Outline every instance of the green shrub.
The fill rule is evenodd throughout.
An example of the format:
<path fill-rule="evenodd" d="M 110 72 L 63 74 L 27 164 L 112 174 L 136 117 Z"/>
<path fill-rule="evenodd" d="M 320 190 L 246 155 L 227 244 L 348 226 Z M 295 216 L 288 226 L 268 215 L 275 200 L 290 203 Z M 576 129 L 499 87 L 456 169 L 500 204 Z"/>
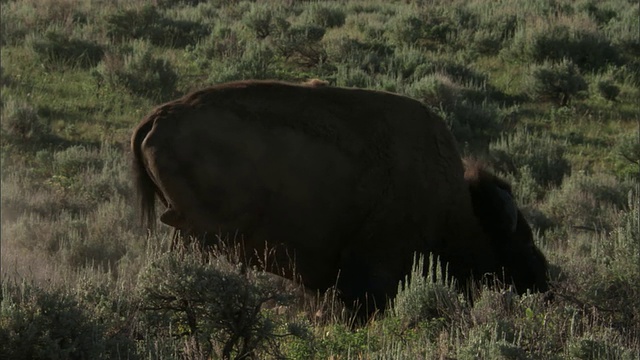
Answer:
<path fill-rule="evenodd" d="M 640 39 L 638 36 L 638 24 L 637 20 L 640 15 L 640 9 L 636 6 L 628 4 L 628 8 L 622 9 L 619 14 L 608 21 L 604 26 L 604 31 L 621 54 L 624 61 L 625 62 L 633 61 L 640 53 Z"/>
<path fill-rule="evenodd" d="M 579 9 L 585 12 L 600 25 L 604 25 L 608 23 L 611 19 L 615 18 L 618 14 L 614 10 L 605 8 L 601 5 L 600 8 L 595 0 L 589 0 L 579 5 Z"/>
<path fill-rule="evenodd" d="M 175 7 L 180 5 L 191 6 L 195 6 L 201 3 L 205 3 L 209 1 L 207 0 L 157 0 L 156 2 L 158 7 L 164 8 L 168 8 Z"/>
<path fill-rule="evenodd" d="M 120 339 L 116 342 L 112 342 L 107 328 L 87 307 L 80 304 L 72 294 L 59 290 L 44 291 L 31 284 L 14 285 L 2 279 L 2 297 L 0 317 L 0 336 L 3 358 L 21 359 L 107 359 L 118 357 L 136 358 L 135 350 L 131 340 Z"/>
<path fill-rule="evenodd" d="M 233 62 L 242 57 L 246 47 L 246 41 L 241 38 L 236 31 L 226 27 L 215 28 L 210 36 L 203 40 L 193 47 L 187 48 L 187 55 L 189 59 L 195 63 L 197 67 L 204 70 L 210 67 L 213 61 L 226 61 Z"/>
<path fill-rule="evenodd" d="M 19 46 L 23 44 L 26 37 L 30 34 L 43 34 L 54 28 L 67 34 L 70 29 L 76 27 L 81 28 L 88 24 L 90 15 L 88 6 L 88 2 L 80 1 L 67 1 L 58 0 L 54 1 L 8 1 L 3 3 L 0 13 L 0 45 Z"/>
<path fill-rule="evenodd" d="M 301 335 L 297 330 L 280 333 L 281 329 L 274 320 L 261 310 L 262 305 L 269 301 L 280 303 L 288 302 L 291 298 L 273 286 L 270 275 L 249 270 L 245 275 L 240 265 L 233 265 L 220 257 L 214 258 L 195 251 L 188 251 L 183 253 L 170 253 L 162 256 L 143 271 L 138 282 L 138 289 L 142 304 L 142 308 L 146 315 L 145 321 L 152 336 L 160 330 L 169 328 L 173 336 L 188 339 L 205 358 L 214 355 L 224 359 L 254 357 L 264 351 L 279 354 L 279 349 L 275 339 L 287 335 Z"/>
<path fill-rule="evenodd" d="M 483 151 L 488 140 L 498 133 L 499 118 L 497 106 L 487 100 L 487 95 L 481 88 L 477 88 L 473 84 L 463 85 L 454 80 L 453 77 L 443 72 L 436 72 L 411 83 L 405 90 L 408 95 L 420 100 L 438 112 L 449 125 L 459 144 L 471 145 L 473 149 Z M 422 71 L 419 66 L 415 75 Z"/>
<path fill-rule="evenodd" d="M 102 167 L 102 160 L 98 151 L 93 151 L 83 146 L 73 146 L 61 151 L 55 151 L 53 158 L 53 170 L 55 174 L 67 177 L 75 177 L 87 170 L 93 170 Z"/>
<path fill-rule="evenodd" d="M 446 272 L 443 265 L 431 254 L 426 265 L 423 255 L 416 255 L 411 273 L 398 285 L 398 292 L 392 304 L 392 312 L 394 316 L 399 318 L 401 322 L 410 326 L 414 326 L 420 322 L 436 320 L 442 326 L 456 318 L 461 309 L 462 304 L 459 298 L 455 285 Z"/>
<path fill-rule="evenodd" d="M 257 39 L 263 39 L 269 36 L 273 30 L 272 17 L 272 13 L 270 9 L 257 7 L 252 7 L 250 12 L 249 12 L 243 17 L 243 21 L 248 28 L 254 33 Z"/>
<path fill-rule="evenodd" d="M 467 65 L 455 60 L 451 60 L 446 58 L 431 58 L 417 66 L 414 75 L 415 79 L 434 74 L 444 74 L 454 82 L 468 88 L 482 88 L 483 95 L 474 99 L 475 100 L 479 99 L 483 100 L 487 95 L 491 95 L 492 89 L 488 86 L 489 78 L 484 74 L 477 72 Z"/>
<path fill-rule="evenodd" d="M 275 41 L 275 46 L 279 55 L 288 61 L 304 67 L 313 67 L 322 63 L 326 60 L 327 56 L 325 48 L 321 42 L 326 32 L 325 28 L 314 25 L 304 25 L 300 26 L 292 26 L 285 31 L 281 33 Z"/>
<path fill-rule="evenodd" d="M 281 64 L 274 51 L 270 46 L 264 43 L 259 43 L 245 50 L 240 59 L 227 59 L 223 62 L 212 62 L 210 69 L 211 74 L 208 79 L 208 83 L 216 83 L 239 80 L 252 79 L 264 79 L 281 78 L 287 80 L 281 73 Z"/>
<path fill-rule="evenodd" d="M 3 5 L 0 14 L 0 45 L 5 46 L 10 46 L 22 44 L 25 38 L 29 32 L 29 28 L 20 17 L 10 11 Z"/>
<path fill-rule="evenodd" d="M 559 63 L 553 63 L 547 62 L 532 69 L 531 74 L 532 92 L 538 98 L 545 101 L 553 101 L 561 106 L 565 106 L 569 105 L 572 99 L 576 97 L 582 92 L 588 90 L 588 85 L 573 62 L 565 59 Z"/>
<path fill-rule="evenodd" d="M 582 325 L 572 327 L 579 330 L 575 340 L 584 337 L 599 341 L 604 340 L 612 346 L 630 348 L 637 353 L 638 349 L 637 334 L 640 330 L 640 324 L 635 320 L 640 314 L 640 298 L 636 295 L 639 293 L 640 275 L 637 270 L 640 265 L 640 245 L 639 200 L 636 190 L 628 193 L 628 205 L 615 211 L 615 207 L 605 201 L 591 201 L 595 209 L 589 210 L 583 201 L 565 204 L 566 212 L 571 216 L 578 214 L 603 214 L 606 207 L 611 208 L 608 215 L 589 226 L 579 227 L 580 231 L 573 231 L 570 239 L 561 245 L 566 248 L 557 259 L 562 265 L 562 274 L 555 286 L 557 292 L 574 307 L 580 309 L 590 309 L 588 313 L 583 313 L 580 320 Z M 564 347 L 575 351 L 577 346 L 587 353 L 591 352 L 589 344 L 578 344 L 571 341 Z M 584 192 L 592 190 L 584 186 Z M 576 225 L 568 221 L 567 226 Z M 576 217 L 568 219 L 575 221 Z M 571 207 L 579 208 L 574 211 Z"/>
<path fill-rule="evenodd" d="M 312 6 L 308 8 L 308 15 L 310 19 L 310 22 L 314 24 L 323 28 L 334 28 L 343 26 L 345 24 L 346 16 L 345 12 L 340 8 L 336 7 L 332 7 L 318 4 L 319 5 Z"/>
<path fill-rule="evenodd" d="M 415 46 L 430 50 L 436 50 L 446 46 L 453 35 L 456 31 L 457 27 L 450 19 L 435 12 L 419 12 L 421 13 L 400 16 L 396 16 L 388 25 L 388 33 L 390 38 L 395 44 L 405 46 Z"/>
<path fill-rule="evenodd" d="M 531 176 L 540 187 L 533 187 L 541 192 L 537 197 L 541 197 L 550 186 L 560 186 L 565 176 L 569 174 L 571 169 L 569 162 L 565 157 L 566 145 L 548 135 L 537 135 L 525 130 L 521 130 L 509 135 L 504 135 L 489 145 L 489 153 L 496 169 L 503 173 L 514 175 L 517 182 L 524 176 Z"/>
<path fill-rule="evenodd" d="M 426 64 L 432 64 L 432 62 L 424 52 L 414 48 L 397 48 L 391 55 L 390 53 L 386 62 L 384 72 L 388 74 L 396 74 L 403 79 L 409 79 L 413 77 L 418 68 L 423 69 L 429 66 Z M 383 53 L 380 55 L 387 55 Z"/>
<path fill-rule="evenodd" d="M 561 187 L 553 190 L 548 195 L 547 200 L 542 208 L 547 212 L 556 223 L 562 223 L 572 226 L 597 230 L 601 229 L 610 230 L 615 227 L 619 219 L 618 212 L 628 207 L 628 195 L 634 186 L 629 182 L 618 181 L 612 176 L 602 174 L 588 176 L 583 173 L 575 173 L 565 179 Z"/>
<path fill-rule="evenodd" d="M 612 149 L 616 173 L 616 174 L 623 179 L 638 179 L 640 172 L 640 143 L 637 132 L 620 135 L 615 144 L 617 145 Z"/>
<path fill-rule="evenodd" d="M 472 33 L 469 43 L 472 50 L 477 53 L 483 55 L 495 55 L 499 53 L 502 48 L 503 43 L 502 34 L 499 30 L 493 29 L 480 29 Z"/>
<path fill-rule="evenodd" d="M 69 37 L 61 33 L 53 32 L 47 32 L 42 39 L 34 38 L 31 42 L 31 46 L 40 61 L 51 66 L 79 66 L 83 68 L 88 68 L 97 65 L 104 55 L 104 50 L 102 46 L 93 41 L 83 40 Z"/>
<path fill-rule="evenodd" d="M 317 350 L 317 358 L 325 359 L 340 358 L 340 355 L 369 354 L 374 354 L 379 347 L 375 338 L 369 337 L 368 332 L 364 329 L 357 329 L 353 331 L 346 326 L 341 324 L 334 324 L 327 328 L 323 337 L 318 341 L 316 346 Z"/>
<path fill-rule="evenodd" d="M 620 55 L 617 48 L 613 46 L 609 40 L 599 33 L 585 30 L 573 30 L 566 26 L 557 25 L 547 28 L 528 30 L 523 27 L 516 36 L 510 50 L 515 56 L 525 61 L 546 62 L 559 62 L 566 58 L 582 70 L 589 71 L 598 71 L 609 65 L 620 64 Z"/>
<path fill-rule="evenodd" d="M 393 54 L 393 48 L 379 41 L 365 42 L 349 37 L 340 37 L 340 38 L 327 41 L 326 44 L 327 60 L 334 64 L 347 64 L 351 67 L 357 68 L 370 74 L 384 72 L 387 65 L 385 63 L 386 58 Z"/>
<path fill-rule="evenodd" d="M 636 358 L 633 352 L 612 342 L 610 339 L 603 338 L 599 338 L 592 336 L 586 336 L 570 340 L 569 348 L 570 359 L 583 360 L 608 359 L 631 360 Z"/>
<path fill-rule="evenodd" d="M 605 80 L 597 82 L 597 89 L 600 95 L 605 99 L 611 101 L 616 101 L 617 97 L 620 92 L 620 87 L 616 86 L 614 82 L 610 80 Z"/>
<path fill-rule="evenodd" d="M 210 29 L 206 26 L 200 23 L 182 20 L 175 20 L 168 18 L 157 10 L 155 6 L 147 5 L 139 10 L 121 10 L 114 14 L 108 16 L 106 20 L 107 24 L 106 26 L 107 34 L 111 39 L 121 42 L 136 39 L 142 39 L 147 40 L 155 45 L 162 46 L 169 46 L 179 48 L 183 48 L 188 45 L 194 45 L 201 39 L 210 33 Z"/>
<path fill-rule="evenodd" d="M 25 102 L 10 99 L 3 105 L 2 112 L 2 130 L 9 138 L 24 142 L 25 141 L 32 141 L 37 142 L 46 139 L 51 133 L 50 126 L 38 114 L 38 110 L 32 105 Z"/>
<path fill-rule="evenodd" d="M 150 46 L 144 42 L 135 42 L 132 51 L 131 55 L 125 55 L 123 60 L 120 55 L 108 54 L 98 67 L 95 75 L 99 83 L 104 81 L 113 86 L 122 86 L 134 94 L 149 98 L 155 101 L 165 101 L 173 97 L 175 92 L 178 76 L 174 69 L 173 65 L 167 60 L 162 58 L 158 58 L 154 55 Z"/>
<path fill-rule="evenodd" d="M 337 86 L 348 87 L 365 88 L 373 86 L 373 80 L 371 76 L 364 71 L 360 69 L 356 68 L 350 68 L 346 66 L 338 66 L 335 77 L 335 82 Z"/>

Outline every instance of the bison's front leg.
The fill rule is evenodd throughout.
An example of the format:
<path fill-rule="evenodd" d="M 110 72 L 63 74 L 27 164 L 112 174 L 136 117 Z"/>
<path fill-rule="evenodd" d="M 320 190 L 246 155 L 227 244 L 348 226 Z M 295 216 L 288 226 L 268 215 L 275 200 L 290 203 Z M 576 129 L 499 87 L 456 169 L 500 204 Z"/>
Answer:
<path fill-rule="evenodd" d="M 394 297 L 398 286 L 399 276 L 392 276 L 397 272 L 393 263 L 385 260 L 381 257 L 370 254 L 366 254 L 361 251 L 345 251 L 342 255 L 340 273 L 337 286 L 347 306 L 355 305 L 358 310 L 357 314 L 360 319 L 366 321 L 368 317 L 378 311 L 383 311 L 385 308 L 389 299 Z"/>

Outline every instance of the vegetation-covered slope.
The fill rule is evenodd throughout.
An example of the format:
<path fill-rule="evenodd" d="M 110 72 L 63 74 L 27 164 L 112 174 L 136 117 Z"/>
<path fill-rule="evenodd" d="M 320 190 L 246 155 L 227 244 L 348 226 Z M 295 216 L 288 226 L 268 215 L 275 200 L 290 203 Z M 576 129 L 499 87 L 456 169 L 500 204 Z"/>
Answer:
<path fill-rule="evenodd" d="M 383 1 L 211 0 L 97 1 L 81 0 L 1 0 L 1 58 L 2 304 L 0 310 L 0 358 L 240 358 L 248 353 L 257 358 L 410 359 L 635 359 L 640 357 L 640 235 L 638 177 L 640 162 L 639 127 L 640 117 L 640 8 L 637 0 Z M 236 266 L 217 258 L 203 263 L 189 254 L 166 253 L 170 228 L 151 235 L 139 226 L 129 172 L 128 141 L 132 128 L 156 104 L 209 84 L 238 79 L 274 79 L 302 81 L 312 78 L 327 80 L 333 85 L 389 90 L 421 100 L 445 118 L 465 154 L 488 159 L 511 182 L 551 264 L 555 298 L 548 304 L 542 294 L 518 296 L 503 288 L 478 289 L 478 300 L 469 305 L 449 285 L 415 278 L 389 312 L 353 331 L 346 316 L 328 295 L 323 302 L 294 306 L 279 284 L 259 273 L 242 274 Z M 285 312 L 273 303 L 288 304 Z"/>

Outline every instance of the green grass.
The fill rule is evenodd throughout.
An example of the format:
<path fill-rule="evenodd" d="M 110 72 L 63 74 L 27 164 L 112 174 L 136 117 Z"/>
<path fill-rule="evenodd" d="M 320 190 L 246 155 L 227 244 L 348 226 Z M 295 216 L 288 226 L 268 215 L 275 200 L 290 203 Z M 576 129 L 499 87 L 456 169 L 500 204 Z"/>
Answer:
<path fill-rule="evenodd" d="M 0 311 L 0 358 L 215 358 L 241 356 L 243 347 L 257 358 L 328 359 L 635 359 L 640 357 L 640 254 L 638 133 L 640 85 L 638 1 L 485 1 L 477 0 L 393 2 L 359 1 L 298 2 L 230 0 L 160 1 L 160 8 L 144 8 L 150 1 L 109 2 L 99 6 L 84 0 L 2 1 L 1 57 L 1 233 L 2 293 Z M 215 82 L 249 78 L 271 78 L 300 81 L 318 77 L 336 85 L 388 90 L 414 97 L 437 110 L 452 127 L 463 153 L 494 159 L 494 165 L 513 185 L 521 205 L 535 230 L 536 241 L 550 261 L 555 299 L 548 303 L 543 294 L 516 295 L 501 286 L 481 289 L 473 305 L 442 282 L 416 281 L 400 295 L 395 307 L 364 326 L 352 328 L 351 317 L 330 293 L 315 297 L 287 287 L 288 298 L 269 304 L 249 319 L 255 327 L 247 343 L 233 341 L 232 325 L 224 326 L 211 306 L 242 295 L 251 308 L 271 284 L 259 272 L 240 277 L 234 265 L 211 259 L 201 263 L 184 254 L 167 253 L 172 231 L 162 225 L 157 234 L 148 234 L 138 223 L 128 160 L 130 132 L 152 108 L 163 101 Z M 534 69 L 559 63 L 562 56 L 572 60 L 588 87 L 572 94 L 566 107 L 535 92 Z M 162 291 L 173 291 L 177 298 L 205 283 L 215 284 L 222 275 L 234 280 L 235 287 L 218 292 L 208 287 L 199 306 L 181 307 L 159 301 Z M 156 14 L 139 21 L 115 21 L 145 13 Z M 191 310 L 198 316 L 194 327 L 184 316 Z"/>

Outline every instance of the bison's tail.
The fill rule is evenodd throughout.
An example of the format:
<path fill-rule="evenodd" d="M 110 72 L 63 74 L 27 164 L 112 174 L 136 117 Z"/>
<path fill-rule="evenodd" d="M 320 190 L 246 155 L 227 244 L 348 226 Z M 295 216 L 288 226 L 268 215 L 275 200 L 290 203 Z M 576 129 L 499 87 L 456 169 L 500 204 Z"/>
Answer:
<path fill-rule="evenodd" d="M 155 227 L 156 218 L 155 205 L 155 197 L 157 193 L 157 187 L 153 180 L 149 175 L 143 158 L 142 147 L 142 143 L 146 136 L 150 131 L 153 125 L 152 119 L 148 119 L 140 125 L 135 130 L 131 140 L 132 158 L 132 169 L 135 180 L 135 184 L 138 200 L 140 215 L 140 221 L 153 231 Z"/>

